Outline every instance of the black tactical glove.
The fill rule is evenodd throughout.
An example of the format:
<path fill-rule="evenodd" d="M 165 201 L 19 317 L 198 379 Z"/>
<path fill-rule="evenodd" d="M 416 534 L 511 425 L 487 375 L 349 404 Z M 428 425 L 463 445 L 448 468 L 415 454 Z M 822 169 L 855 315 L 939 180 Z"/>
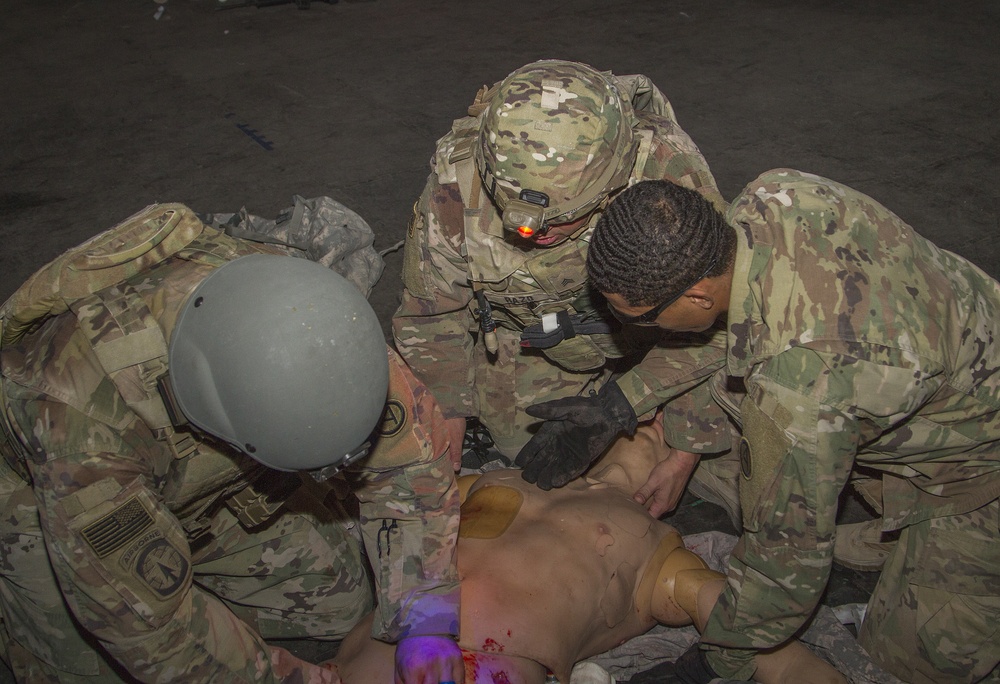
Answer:
<path fill-rule="evenodd" d="M 583 473 L 599 457 L 619 433 L 633 434 L 637 426 L 637 416 L 616 382 L 608 382 L 598 392 L 586 397 L 569 397 L 532 405 L 525 410 L 528 415 L 545 420 L 536 433 L 518 454 L 515 464 L 523 469 L 522 477 L 544 490 L 562 486 Z"/>
<path fill-rule="evenodd" d="M 706 657 L 706 652 L 698 648 L 700 644 L 696 643 L 681 656 L 676 661 L 672 678 L 669 680 L 670 684 L 707 684 L 720 676 L 714 672 Z"/>

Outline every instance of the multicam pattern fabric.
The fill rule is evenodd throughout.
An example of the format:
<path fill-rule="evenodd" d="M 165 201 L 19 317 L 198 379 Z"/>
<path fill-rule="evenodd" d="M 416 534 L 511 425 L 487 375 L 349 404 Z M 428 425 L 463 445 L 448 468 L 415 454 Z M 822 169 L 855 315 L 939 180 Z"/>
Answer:
<path fill-rule="evenodd" d="M 729 583 L 705 630 L 704 641 L 715 648 L 708 657 L 720 675 L 749 677 L 748 649 L 772 647 L 793 635 L 815 609 L 830 573 L 839 495 L 855 463 L 883 472 L 884 529 L 904 532 L 873 596 L 861 639 L 877 662 L 907 681 L 923 672 L 915 681 L 970 681 L 998 666 L 997 641 L 973 654 L 967 645 L 982 643 L 982 624 L 996 625 L 1000 578 L 996 498 L 1000 495 L 1000 348 L 994 343 L 1000 327 L 1000 285 L 969 262 L 932 244 L 871 198 L 830 180 L 783 168 L 761 175 L 738 196 L 727 216 L 739 239 L 728 319 L 728 375 L 745 379 L 746 393 L 732 416 L 742 424 L 740 492 L 745 532 L 730 562 Z M 923 625 L 913 639 L 895 628 L 910 621 Z M 937 607 L 946 607 L 947 619 L 926 620 Z M 933 548 L 947 529 L 947 547 Z"/>
<path fill-rule="evenodd" d="M 522 189 L 546 192 L 553 207 L 571 203 L 588 188 L 593 188 L 610 165 L 615 167 L 632 146 L 631 105 L 623 101 L 611 79 L 589 67 L 572 62 L 545 60 L 518 69 L 501 83 L 483 115 L 481 135 L 476 150 L 481 171 L 485 168 L 514 199 Z M 488 186 L 491 196 L 495 190 Z"/>
<path fill-rule="evenodd" d="M 932 684 L 940 682 L 1000 681 L 1000 670 L 995 669 L 1000 660 L 1000 548 L 997 529 L 1000 518 L 1000 500 L 965 514 L 930 519 L 904 529 L 883 571 L 885 586 L 879 587 L 868 607 L 859 639 L 878 660 L 909 683 Z M 912 576 L 909 582 L 890 580 L 905 575 Z M 915 647 L 920 657 L 913 657 Z"/>
<path fill-rule="evenodd" d="M 355 485 L 355 493 L 361 505 L 362 537 L 380 589 L 373 637 L 394 642 L 404 637 L 426 635 L 458 635 L 459 598 L 455 551 L 459 520 L 459 501 L 453 467 L 448 456 L 449 443 L 440 408 L 426 387 L 416 379 L 397 354 L 390 350 L 389 400 L 371 453 L 359 466 L 349 468 L 348 477 Z"/>
<path fill-rule="evenodd" d="M 540 323 L 542 314 L 563 310 L 584 315 L 596 314 L 587 297 L 585 261 L 589 237 L 601 211 L 597 211 L 577 236 L 553 247 L 536 248 L 504 240 L 500 214 L 490 201 L 471 160 L 460 154 L 477 140 L 481 119 L 470 117 L 456 121 L 451 132 L 438 141 L 428 182 L 415 206 L 406 241 L 403 300 L 392 321 L 396 348 L 438 399 L 446 417 L 475 416 L 488 428 L 500 451 L 513 458 L 538 422 L 523 412 L 530 404 L 595 390 L 611 376 L 612 360 L 631 354 L 649 341 L 621 335 L 578 335 L 547 350 L 522 350 L 518 339 L 523 328 Z M 656 90 L 659 113 L 635 110 L 630 123 L 636 140 L 643 139 L 630 180 L 666 178 L 699 191 L 723 211 L 727 206 L 699 149 L 673 118 L 669 105 Z M 657 405 L 681 393 L 678 383 L 696 385 L 724 362 L 723 344 L 694 348 L 664 342 L 645 357 L 642 365 L 617 381 L 640 413 L 650 417 Z M 708 393 L 701 393 L 700 400 L 687 399 L 668 415 L 670 434 L 687 434 L 684 446 L 701 445 L 696 451 L 712 452 L 728 448 L 728 441 L 718 445 L 713 426 L 725 421 L 723 413 L 707 419 Z M 497 320 L 499 348 L 496 355 L 489 354 L 480 333 L 474 287 L 482 290 Z M 632 82 L 633 77 L 622 77 L 615 82 Z M 688 430 L 692 425 L 702 430 L 696 435 Z"/>
<path fill-rule="evenodd" d="M 382 618 L 373 627 L 376 637 L 391 641 L 417 634 L 457 634 L 458 588 L 453 555 L 459 502 L 442 432 L 433 428 L 442 419 L 430 396 L 391 349 L 393 413 L 388 410 L 369 459 L 346 475 L 356 488 L 356 500 L 344 481 L 310 482 L 293 473 L 275 473 L 221 444 L 199 438 L 196 451 L 181 453 L 135 414 L 121 393 L 129 378 L 110 379 L 93 344 L 103 330 L 117 330 L 97 312 L 70 312 L 52 317 L 2 353 L 2 390 L 9 416 L 26 456 L 21 462 L 28 480 L 4 464 L 0 473 L 0 603 L 4 648 L 18 677 L 30 681 L 120 681 L 110 662 L 142 681 L 337 682 L 336 674 L 265 643 L 264 638 L 339 638 L 378 601 Z M 166 340 L 185 296 L 214 268 L 242 254 L 281 251 L 277 247 L 236 240 L 207 227 L 191 248 L 128 280 Z M 248 487 L 283 504 L 274 515 L 253 528 L 241 523 L 232 504 Z M 371 587 L 363 543 L 371 548 L 377 591 Z M 139 392 L 150 380 L 136 375 L 131 383 Z M 360 501 L 360 516 L 344 512 Z"/>

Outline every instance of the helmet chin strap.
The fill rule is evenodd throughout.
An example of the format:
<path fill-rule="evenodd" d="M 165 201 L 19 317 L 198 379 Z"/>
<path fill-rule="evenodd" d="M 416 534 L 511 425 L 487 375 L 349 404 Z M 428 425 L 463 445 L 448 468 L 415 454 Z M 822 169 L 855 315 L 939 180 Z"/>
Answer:
<path fill-rule="evenodd" d="M 171 423 L 175 427 L 181 427 L 189 424 L 188 420 L 181 410 L 175 397 L 169 375 L 169 373 L 165 373 L 156 379 L 157 389 L 159 394 L 162 399 Z"/>
<path fill-rule="evenodd" d="M 344 456 L 340 461 L 321 468 L 307 471 L 308 475 L 316 481 L 321 483 L 329 479 L 354 462 L 365 457 L 369 453 L 371 446 L 371 441 L 366 441 L 355 449 Z"/>

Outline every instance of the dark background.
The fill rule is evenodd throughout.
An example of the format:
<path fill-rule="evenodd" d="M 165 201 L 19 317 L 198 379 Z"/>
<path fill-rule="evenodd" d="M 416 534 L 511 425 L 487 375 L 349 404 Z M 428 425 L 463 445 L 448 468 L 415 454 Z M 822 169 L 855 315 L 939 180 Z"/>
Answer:
<path fill-rule="evenodd" d="M 645 73 L 667 94 L 682 125 L 699 145 L 728 199 L 764 170 L 784 166 L 824 175 L 869 193 L 940 245 L 972 259 L 994 276 L 1000 275 L 997 174 L 1000 91 L 1000 5 L 992 0 L 946 2 L 687 0 L 446 1 L 442 0 L 347 2 L 219 10 L 216 0 L 102 1 L 6 0 L 0 36 L 0 298 L 5 298 L 43 262 L 153 202 L 180 201 L 199 211 L 248 211 L 269 218 L 292 203 L 291 196 L 329 195 L 367 218 L 382 250 L 402 240 L 411 207 L 423 184 L 434 145 L 472 100 L 478 88 L 537 58 L 572 59 L 619 73 Z M 397 304 L 402 253 L 393 253 L 372 300 L 386 324 Z M 243 131 L 253 129 L 269 150 Z"/>

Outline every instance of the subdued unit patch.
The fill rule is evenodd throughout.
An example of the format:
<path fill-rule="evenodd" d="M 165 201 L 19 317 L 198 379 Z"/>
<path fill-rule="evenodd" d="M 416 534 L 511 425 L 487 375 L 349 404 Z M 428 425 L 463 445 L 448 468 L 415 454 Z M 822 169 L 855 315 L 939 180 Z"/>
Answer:
<path fill-rule="evenodd" d="M 166 598 L 177 592 L 184 584 L 188 574 L 189 562 L 174 546 L 165 539 L 160 538 L 152 541 L 145 546 L 137 556 L 134 571 L 137 576 L 153 591 L 161 597 Z"/>
<path fill-rule="evenodd" d="M 389 400 L 384 410 L 378 432 L 381 437 L 392 437 L 399 433 L 403 428 L 407 421 L 407 412 L 405 407 L 399 400 Z"/>

